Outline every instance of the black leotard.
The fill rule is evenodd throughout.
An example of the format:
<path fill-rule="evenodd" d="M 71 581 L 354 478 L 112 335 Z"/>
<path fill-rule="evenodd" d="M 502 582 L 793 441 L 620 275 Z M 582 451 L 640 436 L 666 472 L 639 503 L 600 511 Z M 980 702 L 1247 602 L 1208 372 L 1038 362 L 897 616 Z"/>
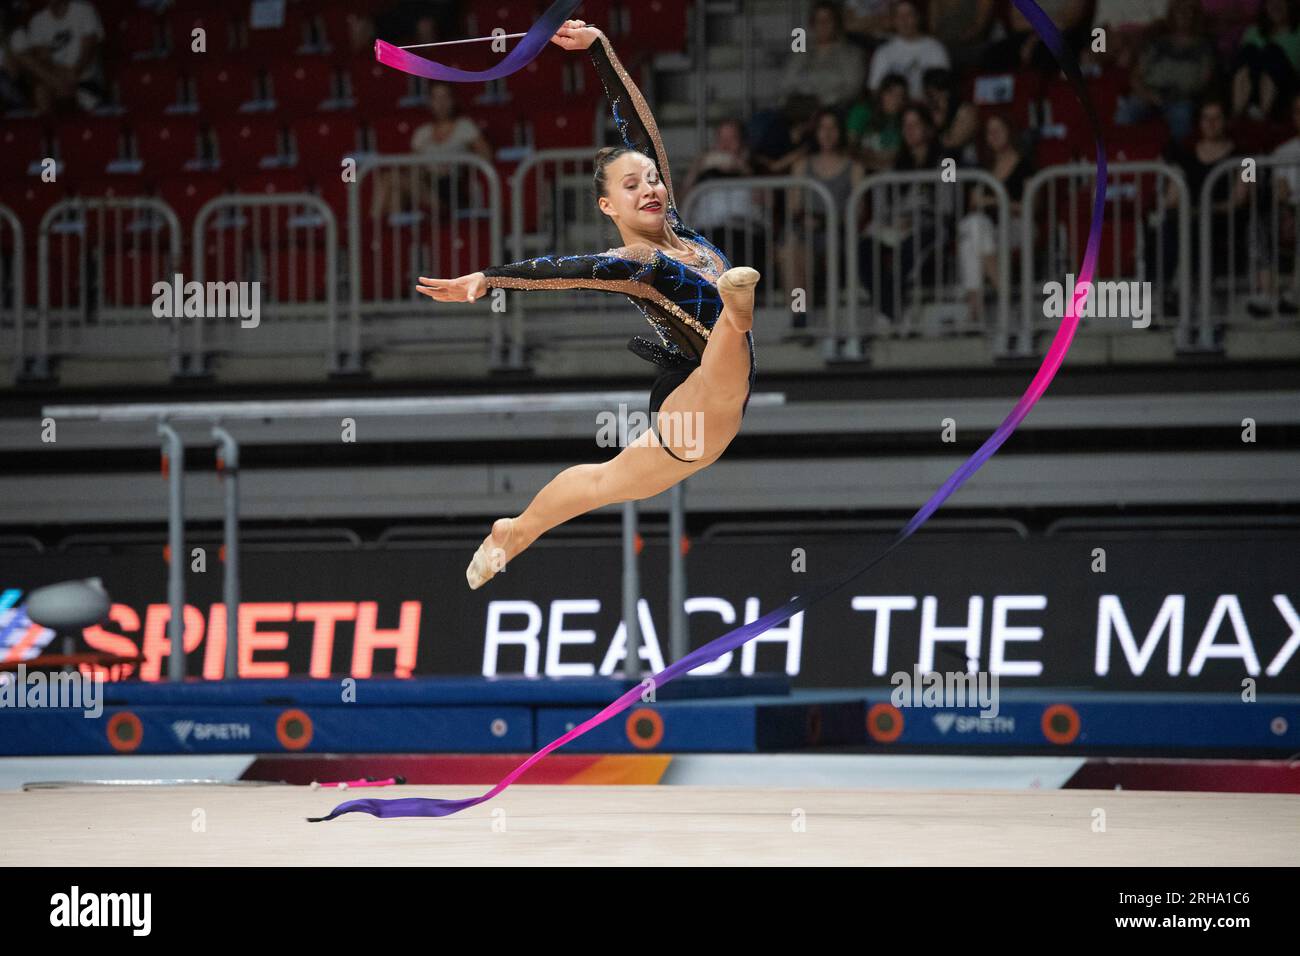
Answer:
<path fill-rule="evenodd" d="M 592 289 L 626 295 L 647 319 L 658 335 L 659 342 L 638 335 L 627 343 L 631 351 L 664 370 L 656 381 L 659 404 L 667 395 L 662 386 L 670 383 L 668 372 L 688 372 L 698 366 L 711 331 L 724 308 L 716 287 L 717 278 L 732 265 L 725 254 L 700 234 L 687 227 L 678 216 L 666 152 L 648 105 L 602 33 L 589 49 L 624 144 L 653 159 L 668 192 L 666 220 L 674 233 L 710 262 L 694 268 L 648 245 L 624 247 L 596 254 L 546 256 L 483 269 L 489 288 L 522 289 Z M 751 393 L 756 371 L 752 331 L 746 333 L 750 356 L 749 386 Z M 651 421 L 658 406 L 652 405 Z"/>

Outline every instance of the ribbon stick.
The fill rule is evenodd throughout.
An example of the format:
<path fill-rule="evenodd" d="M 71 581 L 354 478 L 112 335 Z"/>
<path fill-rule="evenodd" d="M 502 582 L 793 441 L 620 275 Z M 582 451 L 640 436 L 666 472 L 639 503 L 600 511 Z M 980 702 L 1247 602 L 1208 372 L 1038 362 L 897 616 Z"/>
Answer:
<path fill-rule="evenodd" d="M 799 595 L 755 621 L 735 629 L 693 651 L 649 679 L 654 689 L 735 649 L 813 605 L 867 572 L 912 536 L 916 530 L 1004 444 L 1047 389 L 1064 360 L 1078 327 L 1078 311 L 1094 274 L 1101 239 L 1107 175 L 1104 145 L 1095 111 L 1087 95 L 1078 65 L 1067 57 L 1059 31 L 1033 0 L 1013 0 L 1057 59 L 1083 105 L 1094 132 L 1097 155 L 1096 190 L 1085 253 L 1071 301 L 1041 365 L 1022 397 L 983 445 L 964 462 L 920 508 L 882 552 Z M 329 820 L 346 813 L 361 812 L 380 817 L 424 816 L 439 817 L 451 815 L 495 797 L 551 752 L 616 715 L 640 700 L 646 688 L 636 685 L 592 717 L 550 743 L 519 765 L 490 790 L 479 796 L 454 800 L 421 798 L 352 800 L 341 804 L 322 820 Z"/>
<path fill-rule="evenodd" d="M 550 39 L 578 6 L 581 0 L 557 0 L 523 36 L 520 42 L 501 62 L 483 71 L 472 72 L 438 63 L 416 55 L 401 47 L 377 39 L 375 46 L 375 57 L 378 62 L 403 72 L 433 80 L 453 82 L 486 82 L 502 78 L 520 70 L 538 56 Z"/>

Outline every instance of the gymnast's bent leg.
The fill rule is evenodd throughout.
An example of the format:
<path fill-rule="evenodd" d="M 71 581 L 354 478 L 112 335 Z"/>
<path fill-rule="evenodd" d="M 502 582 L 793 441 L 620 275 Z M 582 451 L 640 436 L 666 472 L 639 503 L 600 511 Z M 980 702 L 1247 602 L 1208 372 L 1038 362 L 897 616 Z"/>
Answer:
<path fill-rule="evenodd" d="M 597 464 L 580 464 L 564 470 L 546 485 L 519 516 L 497 519 L 465 572 L 471 588 L 478 588 L 545 533 L 575 517 L 610 504 L 654 497 L 718 459 L 740 428 L 741 406 L 748 391 L 750 357 L 745 331 L 752 326 L 753 288 L 759 273 L 745 268 L 725 272 L 718 285 L 725 306 L 712 331 L 698 368 L 666 398 L 660 413 L 699 414 L 704 422 L 702 446 L 693 459 L 684 461 L 665 452 L 654 432 L 648 430 L 609 461 Z"/>

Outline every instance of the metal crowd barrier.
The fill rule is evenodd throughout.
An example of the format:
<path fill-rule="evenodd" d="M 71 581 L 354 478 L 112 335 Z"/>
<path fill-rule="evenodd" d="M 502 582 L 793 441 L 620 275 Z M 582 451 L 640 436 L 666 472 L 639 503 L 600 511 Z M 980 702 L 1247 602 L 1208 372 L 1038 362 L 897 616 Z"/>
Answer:
<path fill-rule="evenodd" d="M 189 335 L 182 335 L 182 344 L 191 368 L 205 369 L 209 352 L 280 354 L 315 353 L 324 348 L 329 372 L 360 371 L 360 330 L 355 324 L 341 337 L 338 312 L 338 259 L 340 250 L 337 220 L 327 203 L 318 196 L 303 193 L 244 195 L 219 195 L 199 209 L 192 226 L 192 280 L 222 284 L 227 292 L 236 293 L 239 284 L 257 283 L 260 313 L 254 326 L 238 315 L 204 315 L 185 320 Z M 324 342 L 314 326 L 323 313 L 326 327 Z"/>
<path fill-rule="evenodd" d="M 996 259 L 996 352 L 1005 352 L 1009 338 L 1011 210 L 1008 196 L 1000 181 L 984 170 L 957 168 L 955 182 L 943 182 L 941 170 L 878 173 L 865 178 L 850 194 L 843 238 L 847 252 L 846 357 L 861 358 L 860 338 L 876 335 L 907 335 L 923 329 L 929 333 L 983 331 L 971 318 L 960 272 L 968 257 L 975 255 L 980 284 L 976 294 L 984 298 L 982 239 L 989 232 Z M 997 216 L 973 207 L 974 196 L 990 194 Z M 858 311 L 865 305 L 866 323 L 858 324 Z M 861 206 L 867 221 L 858 214 Z"/>
<path fill-rule="evenodd" d="M 120 354 L 149 350 L 159 326 L 170 325 L 173 361 L 179 354 L 179 319 L 154 317 L 154 284 L 182 270 L 182 230 L 174 211 L 161 200 L 145 197 L 120 198 L 97 197 L 66 199 L 54 205 L 43 215 L 38 232 L 38 311 L 35 350 L 30 356 L 30 370 L 36 377 L 48 377 L 51 351 L 67 351 L 76 346 L 86 351 L 116 351 Z M 138 340 L 128 333 L 140 329 Z"/>
<path fill-rule="evenodd" d="M 1199 292 L 1202 308 L 1198 342 L 1207 349 L 1214 345 L 1216 317 L 1225 324 L 1241 316 L 1238 300 L 1244 292 L 1248 306 L 1260 310 L 1261 317 L 1282 313 L 1282 280 L 1289 270 L 1289 306 L 1300 304 L 1300 160 L 1264 156 L 1251 158 L 1255 165 L 1254 182 L 1247 182 L 1240 176 L 1246 156 L 1231 156 L 1218 163 L 1205 178 L 1199 198 Z M 1287 308 L 1294 321 L 1295 308 Z"/>
<path fill-rule="evenodd" d="M 1108 166 L 1105 222 L 1094 281 L 1147 283 L 1151 328 L 1176 327 L 1176 340 L 1181 348 L 1193 348 L 1193 311 L 1191 297 L 1191 199 L 1185 179 L 1178 168 L 1159 162 L 1114 163 Z M 1065 285 L 1070 274 L 1075 276 L 1083 257 L 1092 213 L 1096 168 L 1093 164 L 1080 163 L 1049 167 L 1031 177 L 1024 189 L 1021 222 L 1022 309 L 1019 353 L 1032 355 L 1035 332 L 1055 330 L 1060 316 L 1045 316 L 1042 278 Z M 1118 321 L 1132 325 L 1133 315 L 1083 317 L 1081 327 L 1105 327 Z M 1107 305 L 1105 297 L 1098 293 L 1090 300 L 1098 310 Z"/>
<path fill-rule="evenodd" d="M 11 328 L 10 339 L 13 343 L 12 364 L 12 374 L 15 380 L 23 376 L 26 370 L 25 337 L 25 239 L 22 224 L 15 214 L 6 206 L 0 205 L 0 337 L 4 337 L 6 328 Z"/>
<path fill-rule="evenodd" d="M 42 416 L 62 420 L 83 420 L 109 425 L 154 422 L 167 460 L 168 504 L 168 602 L 171 609 L 168 631 L 170 647 L 181 647 L 186 596 L 185 473 L 185 426 L 204 425 L 217 450 L 217 468 L 224 482 L 223 533 L 225 550 L 223 600 L 227 609 L 240 607 L 240 443 L 231 430 L 238 421 L 267 423 L 290 418 L 326 418 L 505 414 L 517 418 L 560 411 L 605 411 L 623 406 L 644 407 L 645 391 L 598 392 L 434 397 L 96 405 L 60 405 L 43 407 Z M 621 503 L 623 520 L 623 621 L 627 630 L 626 677 L 640 679 L 639 581 L 637 547 L 638 502 Z M 674 604 L 670 618 L 670 649 L 675 661 L 690 651 L 684 603 L 687 592 L 684 549 L 675 546 L 668 548 L 670 597 Z M 685 480 L 670 489 L 670 533 L 675 544 L 685 535 Z M 237 676 L 239 632 L 237 614 L 227 614 L 226 677 Z M 168 680 L 178 681 L 186 678 L 184 654 L 169 655 Z M 784 405 L 784 393 L 764 392 L 751 395 L 750 406 Z"/>
<path fill-rule="evenodd" d="M 713 179 L 698 184 L 685 199 L 681 214 L 686 225 L 709 238 L 736 265 L 750 265 L 763 275 L 754 306 L 791 317 L 791 329 L 821 335 L 828 359 L 833 356 L 838 329 L 837 316 L 841 270 L 840 211 L 827 186 L 810 177 L 768 176 Z M 822 225 L 806 228 L 804 216 L 810 211 L 822 218 Z M 794 209 L 794 195 L 799 194 L 800 210 Z M 769 326 L 756 323 L 759 336 Z"/>
<path fill-rule="evenodd" d="M 504 350 L 505 324 L 503 315 L 493 311 L 485 324 L 481 305 L 443 304 L 437 323 L 430 320 L 429 300 L 416 291 L 418 277 L 455 278 L 502 260 L 502 203 L 500 178 L 494 166 L 472 153 L 432 157 L 417 154 L 394 156 L 369 155 L 358 163 L 357 180 L 348 190 L 348 241 L 349 323 L 357 335 L 362 324 L 381 342 L 384 333 L 403 340 L 487 342 L 494 363 Z"/>

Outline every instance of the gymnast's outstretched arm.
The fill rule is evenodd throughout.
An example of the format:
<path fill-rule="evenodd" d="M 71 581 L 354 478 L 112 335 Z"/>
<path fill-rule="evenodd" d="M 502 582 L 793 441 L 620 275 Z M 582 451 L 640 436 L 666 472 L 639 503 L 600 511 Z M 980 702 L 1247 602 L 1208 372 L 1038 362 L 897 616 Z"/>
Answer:
<path fill-rule="evenodd" d="M 609 250 L 605 253 L 561 256 L 544 256 L 486 268 L 479 272 L 448 280 L 420 277 L 417 291 L 439 301 L 474 301 L 492 288 L 535 290 L 589 289 L 646 298 L 653 294 L 652 280 L 656 253 L 648 246 L 638 245 Z"/>

